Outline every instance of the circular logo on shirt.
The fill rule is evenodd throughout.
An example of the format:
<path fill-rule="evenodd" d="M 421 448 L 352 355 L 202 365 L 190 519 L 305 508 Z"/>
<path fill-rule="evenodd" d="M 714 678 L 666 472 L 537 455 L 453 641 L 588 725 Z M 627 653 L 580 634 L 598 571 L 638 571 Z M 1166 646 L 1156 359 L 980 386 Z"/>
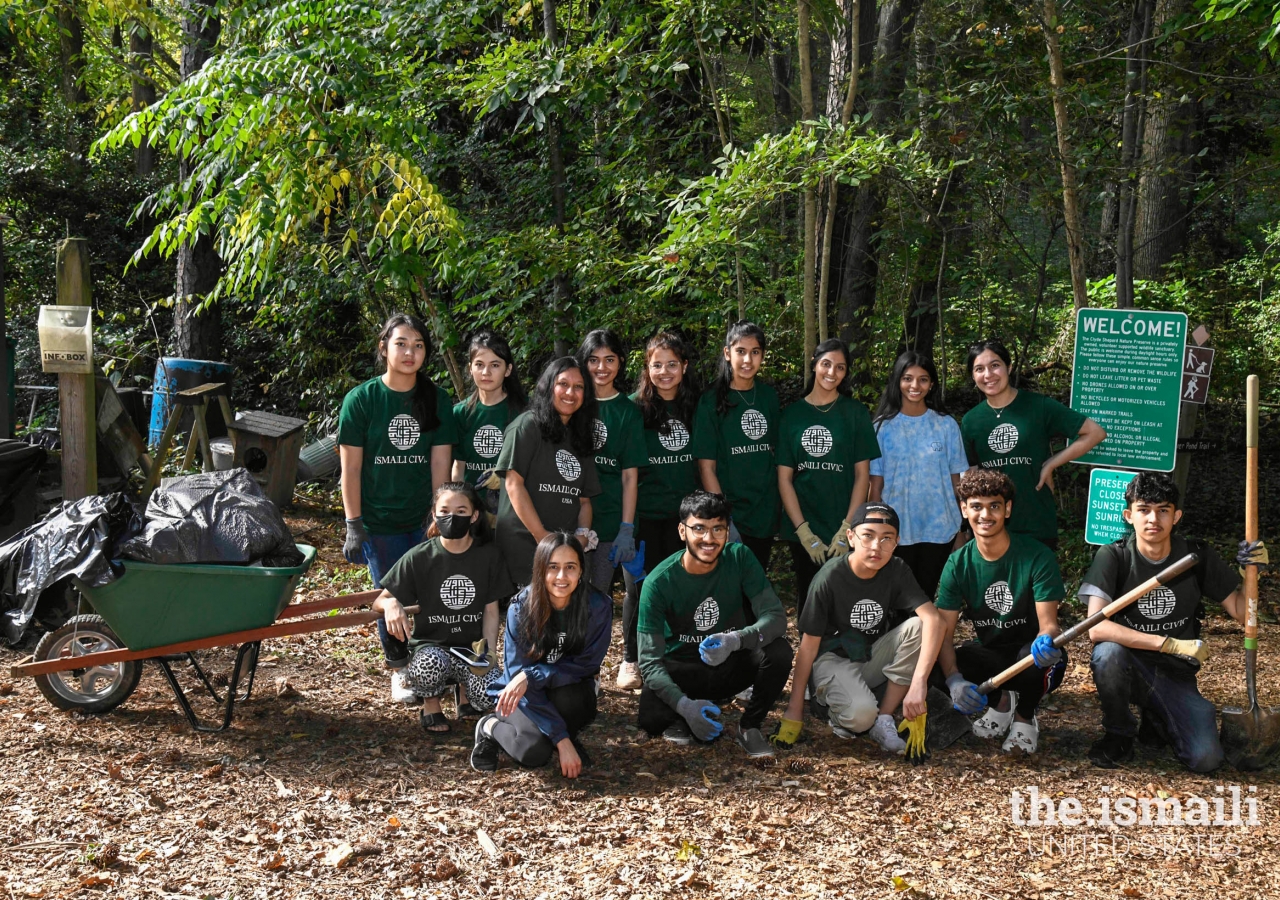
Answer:
<path fill-rule="evenodd" d="M 669 432 L 664 434 L 661 430 L 658 435 L 660 444 L 668 450 L 674 452 L 682 450 L 687 446 L 690 436 L 688 429 L 680 420 L 672 418 L 667 421 Z"/>
<path fill-rule="evenodd" d="M 742 415 L 740 421 L 743 432 L 749 439 L 756 441 L 760 439 L 768 432 L 768 422 L 764 414 L 755 409 L 746 409 Z"/>
<path fill-rule="evenodd" d="M 815 425 L 804 430 L 801 436 L 801 446 L 811 456 L 820 458 L 828 454 L 832 449 L 834 444 L 832 434 L 825 426 Z"/>
<path fill-rule="evenodd" d="M 581 464 L 573 454 L 565 449 L 556 450 L 555 459 L 557 470 L 566 481 L 576 481 L 582 474 Z"/>
<path fill-rule="evenodd" d="M 880 623 L 883 617 L 883 609 L 880 604 L 870 599 L 864 599 L 857 602 L 853 607 L 850 614 L 850 625 L 854 628 L 861 631 L 871 631 Z"/>
<path fill-rule="evenodd" d="M 604 446 L 608 439 L 608 431 L 607 427 L 603 421 L 597 418 L 593 420 L 592 426 L 592 430 L 594 442 L 594 449 L 599 450 Z"/>
<path fill-rule="evenodd" d="M 549 665 L 557 662 L 562 658 L 565 639 L 566 635 L 563 631 L 557 634 L 557 641 L 556 646 L 547 652 L 546 661 Z"/>
<path fill-rule="evenodd" d="M 986 606 L 1001 616 L 1008 614 L 1011 610 L 1013 605 L 1013 595 L 1007 582 L 999 581 L 990 585 L 985 592 L 984 601 Z"/>
<path fill-rule="evenodd" d="M 419 423 L 413 416 L 406 414 L 398 414 L 391 419 L 388 426 L 388 439 L 398 450 L 408 450 L 417 444 L 421 433 Z"/>
<path fill-rule="evenodd" d="M 1001 454 L 1009 453 L 1017 445 L 1019 438 L 1019 433 L 1015 425 L 1011 423 L 1001 423 L 989 433 L 988 440 L 989 449 Z"/>
<path fill-rule="evenodd" d="M 717 602 L 711 597 L 707 597 L 696 609 L 694 613 L 694 622 L 699 631 L 708 631 L 719 623 L 720 612 Z"/>
<path fill-rule="evenodd" d="M 1167 618 L 1173 611 L 1176 604 L 1176 595 L 1167 587 L 1161 586 L 1152 590 L 1138 600 L 1137 604 L 1139 613 L 1148 619 L 1157 620 Z"/>
<path fill-rule="evenodd" d="M 460 610 L 466 608 L 474 602 L 476 594 L 475 584 L 465 575 L 453 575 L 443 581 L 440 588 L 440 598 L 444 605 L 451 610 Z"/>
<path fill-rule="evenodd" d="M 477 455 L 484 459 L 496 458 L 501 450 L 503 441 L 503 431 L 490 423 L 480 427 L 473 436 L 473 447 Z"/>

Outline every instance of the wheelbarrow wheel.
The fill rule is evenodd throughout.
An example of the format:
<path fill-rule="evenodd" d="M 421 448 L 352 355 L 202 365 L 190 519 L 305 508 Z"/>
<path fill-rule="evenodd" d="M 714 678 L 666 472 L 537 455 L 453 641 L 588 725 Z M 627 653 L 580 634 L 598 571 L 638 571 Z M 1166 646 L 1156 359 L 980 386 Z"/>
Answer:
<path fill-rule="evenodd" d="M 142 670 L 141 662 L 134 660 L 80 669 L 72 669 L 35 677 L 35 682 L 42 694 L 57 708 L 68 711 L 77 710 L 87 713 L 106 713 L 121 704 L 133 693 L 139 682 Z M 38 643 L 34 652 L 35 661 L 70 658 L 87 654 L 124 648 L 123 644 L 100 615 L 77 615 L 58 628 L 44 635 Z"/>

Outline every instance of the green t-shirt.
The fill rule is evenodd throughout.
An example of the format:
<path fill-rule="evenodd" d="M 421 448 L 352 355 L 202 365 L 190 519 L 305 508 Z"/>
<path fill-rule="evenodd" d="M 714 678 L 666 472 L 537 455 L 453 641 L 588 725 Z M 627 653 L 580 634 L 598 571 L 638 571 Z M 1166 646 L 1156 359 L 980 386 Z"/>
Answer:
<path fill-rule="evenodd" d="M 857 663 L 869 659 L 872 646 L 878 639 L 903 622 L 910 613 L 929 600 L 905 562 L 895 556 L 870 579 L 862 579 L 852 572 L 848 554 L 828 561 L 813 578 L 797 627 L 800 633 L 822 637 L 819 653 L 833 652 Z"/>
<path fill-rule="evenodd" d="M 629 398 L 619 393 L 606 400 L 598 400 L 598 417 L 593 424 L 596 453 L 594 458 L 601 492 L 593 501 L 592 527 L 602 542 L 612 541 L 616 537 L 622 518 L 622 473 L 624 469 L 645 467 L 648 463 L 641 411 Z"/>
<path fill-rule="evenodd" d="M 973 623 L 980 645 L 991 648 L 1018 648 L 1033 640 L 1040 631 L 1034 604 L 1060 601 L 1065 595 L 1065 589 L 1055 556 L 1042 542 L 1027 535 L 1010 533 L 1010 547 L 1000 559 L 988 562 L 979 552 L 976 541 L 971 541 L 950 555 L 941 575 L 936 602 L 938 609 L 958 611 Z"/>
<path fill-rule="evenodd" d="M 414 650 L 423 645 L 469 647 L 482 637 L 483 614 L 486 605 L 510 596 L 514 591 L 500 552 L 494 544 L 481 545 L 475 542 L 463 553 L 455 554 L 446 549 L 438 537 L 410 549 L 382 578 L 382 586 L 404 606 L 418 605 L 421 609 L 413 618 L 414 626 L 409 645 Z"/>
<path fill-rule="evenodd" d="M 647 456 L 647 467 L 641 473 L 637 517 L 649 519 L 676 518 L 683 498 L 699 488 L 700 484 L 691 448 L 692 438 L 689 428 L 672 413 L 672 403 L 666 403 L 666 422 L 658 428 L 643 427 Z M 638 395 L 631 396 L 633 402 L 638 400 Z"/>
<path fill-rule="evenodd" d="M 651 634 L 662 634 L 665 640 L 665 656 L 676 659 L 698 660 L 698 644 L 708 635 L 742 628 L 746 625 L 744 601 L 772 589 L 764 571 L 749 549 L 743 543 L 728 543 L 725 547 L 714 570 L 704 575 L 691 575 L 682 564 L 683 549 L 657 565 L 643 582 L 638 613 L 638 631 Z"/>
<path fill-rule="evenodd" d="M 537 423 L 528 411 L 513 419 L 506 429 L 502 448 L 495 467 L 501 476 L 512 470 L 521 475 L 536 512 L 544 528 L 550 531 L 561 530 L 572 532 L 577 528 L 581 497 L 595 497 L 600 491 L 594 460 L 589 456 L 577 456 L 567 440 L 554 444 L 545 441 Z M 497 521 L 497 542 L 506 560 L 511 575 L 519 586 L 529 582 L 536 542 L 514 510 L 504 486 L 500 493 Z"/>
<path fill-rule="evenodd" d="M 692 451 L 695 459 L 715 460 L 717 477 L 723 491 L 732 505 L 734 523 L 741 534 L 755 538 L 772 538 L 777 531 L 779 503 L 776 473 L 775 448 L 780 411 L 777 393 L 771 385 L 757 381 L 751 391 L 730 390 L 728 396 L 729 406 L 724 416 L 716 414 L 716 392 L 713 387 L 702 395 L 696 411 Z"/>
<path fill-rule="evenodd" d="M 425 435 L 413 413 L 414 390 L 405 392 L 393 391 L 385 385 L 380 377 L 376 377 L 351 390 L 344 398 L 339 419 L 339 444 L 363 448 L 361 475 L 361 510 L 367 532 L 383 535 L 411 532 L 421 527 L 424 518 L 430 511 L 432 495 L 431 447 L 457 444 L 457 430 L 450 396 L 439 385 L 435 385 L 437 413 L 441 424 Z"/>
<path fill-rule="evenodd" d="M 881 454 L 869 412 L 862 402 L 840 394 L 831 407 L 817 407 L 802 399 L 792 404 L 782 413 L 777 450 L 777 465 L 794 469 L 793 484 L 804 517 L 817 538 L 830 542 L 848 512 L 856 476 L 855 467 L 858 462 L 879 458 Z M 797 540 L 790 518 L 783 515 L 780 535 L 787 540 Z"/>
<path fill-rule="evenodd" d="M 506 398 L 491 406 L 484 406 L 477 398 L 474 404 L 468 401 L 459 402 L 452 409 L 458 428 L 459 440 L 454 447 L 454 460 L 464 462 L 464 480 L 473 485 L 480 473 L 495 466 L 502 447 L 504 430 L 511 420 Z"/>
<path fill-rule="evenodd" d="M 1007 524 L 1010 531 L 1031 535 L 1042 540 L 1054 540 L 1058 534 L 1055 499 L 1048 487 L 1036 490 L 1042 465 L 1051 455 L 1050 440 L 1059 434 L 1073 440 L 1088 417 L 1045 395 L 1020 389 L 1013 402 L 999 410 L 993 410 L 985 400 L 964 415 L 961 424 L 962 436 L 969 464 L 999 469 L 1009 476 L 1016 490 L 1012 512 Z"/>

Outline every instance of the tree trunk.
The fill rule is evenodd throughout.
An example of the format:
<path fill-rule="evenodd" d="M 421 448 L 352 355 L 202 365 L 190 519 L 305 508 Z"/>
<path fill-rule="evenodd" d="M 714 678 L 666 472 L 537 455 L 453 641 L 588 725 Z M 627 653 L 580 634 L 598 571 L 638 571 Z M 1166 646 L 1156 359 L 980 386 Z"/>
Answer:
<path fill-rule="evenodd" d="M 792 77 L 791 53 L 789 44 L 778 39 L 770 33 L 768 40 L 770 51 L 769 57 L 772 95 L 775 114 L 778 121 L 776 130 L 780 133 L 789 129 L 793 114 L 790 90 Z"/>
<path fill-rule="evenodd" d="M 548 158 L 551 172 L 554 227 L 559 237 L 563 240 L 566 228 L 566 175 L 562 152 L 558 119 L 554 113 L 548 113 L 545 130 L 548 150 Z M 569 300 L 570 287 L 567 274 L 558 268 L 553 279 L 553 293 L 552 310 L 554 333 L 554 352 L 558 358 L 569 354 L 570 346 L 566 337 L 567 329 L 565 313 Z M 544 35 L 549 55 L 553 54 L 559 43 L 556 15 L 556 0 L 542 0 Z"/>
<path fill-rule="evenodd" d="M 832 38 L 832 54 L 827 102 L 828 116 L 842 125 L 848 128 L 857 94 L 860 40 L 859 29 L 860 0 L 841 0 L 840 18 Z M 832 177 L 829 181 L 823 237 L 821 244 L 821 267 L 817 304 L 818 341 L 825 342 L 829 336 L 829 316 L 828 305 L 834 244 L 835 224 L 839 208 L 839 180 Z M 849 80 L 848 89 L 841 91 L 842 83 L 847 74 Z"/>
<path fill-rule="evenodd" d="M 56 14 L 59 32 L 60 84 L 64 101 L 68 107 L 79 114 L 89 101 L 84 81 L 84 45 L 83 24 L 75 0 L 65 0 L 58 5 Z"/>
<path fill-rule="evenodd" d="M 1075 308 L 1088 306 L 1087 281 L 1085 269 L 1082 219 L 1077 195 L 1076 172 L 1071 150 L 1065 95 L 1065 78 L 1057 30 L 1058 24 L 1055 0 L 1044 0 L 1044 34 L 1048 53 L 1053 104 L 1063 190 L 1064 217 Z"/>
<path fill-rule="evenodd" d="M 817 191 L 815 186 L 807 186 L 803 193 L 803 207 L 804 215 L 802 304 L 804 337 L 804 358 L 806 362 L 812 358 L 817 342 L 815 293 L 817 237 Z M 808 0 L 798 0 L 798 44 L 802 107 L 802 116 L 806 122 L 812 121 L 815 115 L 812 64 L 811 60 L 810 9 Z"/>
<path fill-rule="evenodd" d="M 1117 200 L 1116 264 L 1115 275 L 1117 308 L 1132 308 L 1134 304 L 1133 242 L 1137 179 L 1135 164 L 1139 154 L 1138 142 L 1142 133 L 1142 119 L 1146 98 L 1147 51 L 1151 28 L 1152 0 L 1136 0 L 1133 6 L 1126 48 L 1126 92 L 1121 119 L 1121 158 Z"/>
<path fill-rule="evenodd" d="M 177 252 L 173 338 L 174 351 L 180 358 L 217 359 L 222 355 L 222 335 L 220 311 L 216 303 L 203 311 L 197 310 L 204 297 L 216 286 L 222 270 L 222 261 L 217 253 L 212 226 L 209 233 L 200 233 L 195 241 L 184 244 Z M 196 74 L 211 57 L 220 34 L 220 22 L 216 15 L 213 0 L 184 0 L 183 39 L 180 74 L 184 81 Z M 180 155 L 178 163 L 180 183 L 190 176 L 188 159 Z"/>
<path fill-rule="evenodd" d="M 148 70 L 152 63 L 153 41 L 151 34 L 141 23 L 133 22 L 130 26 L 130 35 L 129 44 L 132 90 L 132 110 L 137 112 L 153 104 L 156 99 L 155 85 Z M 144 177 L 151 174 L 154 168 L 155 154 L 145 135 L 134 151 L 135 173 Z"/>

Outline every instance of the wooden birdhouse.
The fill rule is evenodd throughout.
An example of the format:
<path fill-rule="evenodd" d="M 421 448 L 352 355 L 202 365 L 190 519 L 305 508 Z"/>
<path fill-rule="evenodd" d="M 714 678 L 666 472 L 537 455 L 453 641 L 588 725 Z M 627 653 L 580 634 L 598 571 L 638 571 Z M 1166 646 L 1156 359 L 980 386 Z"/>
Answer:
<path fill-rule="evenodd" d="M 245 467 L 263 488 L 264 492 L 278 507 L 283 508 L 291 503 L 296 480 L 298 459 L 303 440 L 304 420 L 261 411 L 237 412 L 234 422 L 227 427 L 233 442 L 234 467 Z"/>

